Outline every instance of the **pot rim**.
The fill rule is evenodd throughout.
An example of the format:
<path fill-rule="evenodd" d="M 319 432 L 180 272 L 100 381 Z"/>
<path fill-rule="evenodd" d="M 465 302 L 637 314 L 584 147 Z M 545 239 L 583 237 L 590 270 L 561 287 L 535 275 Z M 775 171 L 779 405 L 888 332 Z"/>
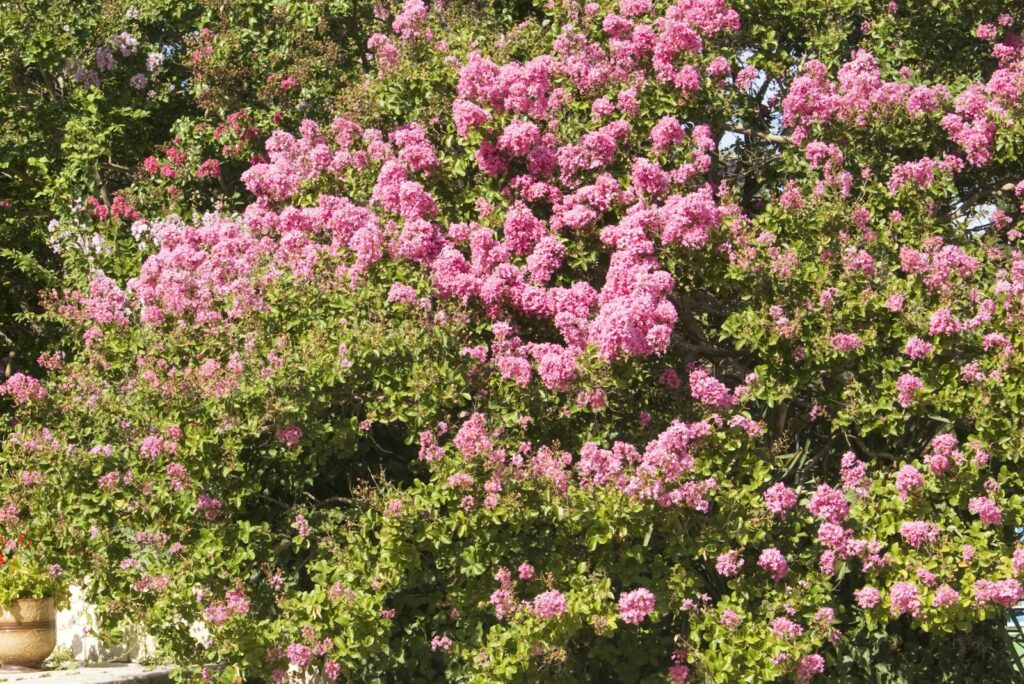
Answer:
<path fill-rule="evenodd" d="M 9 604 L 0 606 L 0 625 L 5 631 L 20 628 L 23 624 L 25 629 L 34 628 L 49 628 L 46 624 L 56 626 L 56 614 L 55 603 L 52 597 L 39 599 L 17 599 Z"/>

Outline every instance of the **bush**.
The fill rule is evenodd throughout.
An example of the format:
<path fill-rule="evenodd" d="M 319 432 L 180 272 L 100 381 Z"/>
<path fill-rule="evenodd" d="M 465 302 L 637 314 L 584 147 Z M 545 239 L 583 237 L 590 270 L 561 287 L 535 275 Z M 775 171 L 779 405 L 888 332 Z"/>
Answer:
<path fill-rule="evenodd" d="M 240 179 L 253 198 L 242 210 L 147 218 L 142 266 L 115 260 L 82 288 L 53 293 L 50 314 L 74 332 L 63 351 L 41 359 L 49 378 L 12 377 L 1 389 L 19 409 L 5 448 L 4 536 L 24 533 L 88 588 L 108 627 L 132 619 L 153 632 L 187 679 L 279 681 L 300 670 L 355 681 L 685 681 L 810 681 L 816 676 L 918 681 L 953 664 L 929 650 L 970 653 L 961 672 L 1002 677 L 1007 662 L 962 632 L 991 629 L 1021 597 L 1020 342 L 1021 291 L 1019 150 L 1024 68 L 1021 40 L 997 3 L 934 3 L 925 10 L 858 3 L 679 2 L 563 3 L 506 29 L 458 6 L 433 9 L 410 0 L 368 41 L 376 74 L 338 97 L 350 116 L 274 132 Z M 200 206 L 207 192 L 198 158 L 182 165 Z M 162 184 L 147 180 L 135 186 L 139 206 L 156 206 Z M 948 33 L 963 50 L 937 55 L 933 39 Z"/>

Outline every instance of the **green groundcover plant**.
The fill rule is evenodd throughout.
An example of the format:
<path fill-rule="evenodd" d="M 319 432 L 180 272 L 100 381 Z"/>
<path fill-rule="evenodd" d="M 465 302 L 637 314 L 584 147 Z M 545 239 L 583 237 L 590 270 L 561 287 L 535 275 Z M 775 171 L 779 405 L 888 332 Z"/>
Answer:
<path fill-rule="evenodd" d="M 30 537 L 49 572 L 82 582 L 108 628 L 131 620 L 154 634 L 185 680 L 282 681 L 311 674 L 342 681 L 1001 681 L 1010 677 L 998 624 L 1024 595 L 1022 527 L 1024 255 L 1020 252 L 1024 167 L 1024 47 L 1010 3 L 718 0 L 559 2 L 500 11 L 410 0 L 399 7 L 376 6 L 364 57 L 371 72 L 330 99 L 337 117 L 302 118 L 300 103 L 268 138 L 251 131 L 253 114 L 240 109 L 215 130 L 189 130 L 146 159 L 118 202 L 88 198 L 64 216 L 66 285 L 46 294 L 48 318 L 70 332 L 38 361 L 46 375 L 13 374 L 0 390 L 16 411 L 4 447 L 0 534 Z M 89 230 L 111 249 L 75 249 L 75 230 Z M 197 33 L 199 55 L 217 39 Z M 80 87 L 95 87 L 86 64 Z"/>

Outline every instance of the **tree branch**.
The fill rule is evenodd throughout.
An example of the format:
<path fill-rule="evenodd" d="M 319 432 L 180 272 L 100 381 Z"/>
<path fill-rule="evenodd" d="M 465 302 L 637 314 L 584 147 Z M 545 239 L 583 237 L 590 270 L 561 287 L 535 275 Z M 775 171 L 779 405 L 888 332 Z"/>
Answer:
<path fill-rule="evenodd" d="M 973 193 L 962 201 L 953 216 L 952 219 L 964 218 L 969 210 L 976 206 L 984 200 L 997 195 L 1014 191 L 1016 187 L 1015 183 L 1007 182 L 1000 186 L 981 189 Z"/>
<path fill-rule="evenodd" d="M 875 450 L 869 447 L 863 439 L 855 435 L 844 432 L 844 436 L 848 442 L 852 441 L 867 455 L 873 458 L 881 458 L 892 462 L 896 462 L 897 458 L 895 455 L 888 452 Z"/>
<path fill-rule="evenodd" d="M 729 132 L 742 135 L 757 137 L 773 144 L 788 145 L 794 144 L 789 137 L 776 134 L 767 133 L 740 128 L 732 128 L 727 131 Z"/>
<path fill-rule="evenodd" d="M 111 202 L 107 185 L 100 172 L 98 165 L 93 168 L 94 174 L 94 179 L 98 186 L 104 206 L 111 207 Z"/>

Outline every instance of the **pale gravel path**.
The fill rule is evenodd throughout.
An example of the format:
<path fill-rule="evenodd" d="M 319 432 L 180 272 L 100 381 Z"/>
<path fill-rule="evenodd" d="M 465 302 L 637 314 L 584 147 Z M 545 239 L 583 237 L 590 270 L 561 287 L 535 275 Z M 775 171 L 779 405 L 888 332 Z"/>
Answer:
<path fill-rule="evenodd" d="M 102 665 L 85 665 L 74 669 L 17 673 L 0 671 L 0 683 L 65 684 L 166 684 L 170 681 L 168 674 L 171 668 L 163 667 L 150 668 L 137 664 L 106 664 Z"/>

